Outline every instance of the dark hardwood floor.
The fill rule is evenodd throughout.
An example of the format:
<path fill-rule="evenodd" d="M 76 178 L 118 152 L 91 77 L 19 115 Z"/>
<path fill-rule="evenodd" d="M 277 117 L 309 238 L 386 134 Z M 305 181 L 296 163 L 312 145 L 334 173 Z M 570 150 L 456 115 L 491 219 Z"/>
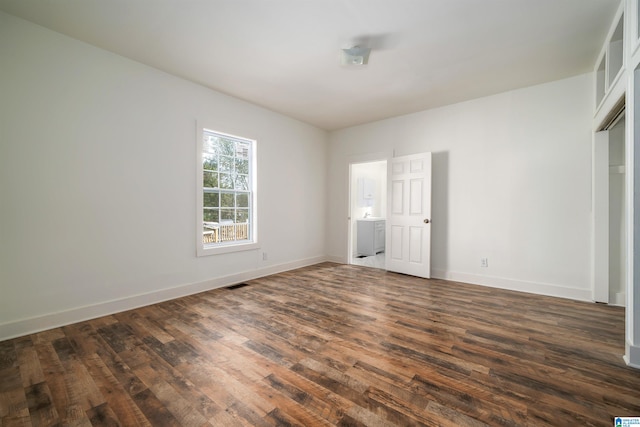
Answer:
<path fill-rule="evenodd" d="M 215 426 L 393 426 L 433 425 L 454 426 L 510 425 L 517 426 L 613 426 L 613 416 L 640 416 L 640 371 L 626 367 L 621 357 L 624 351 L 624 309 L 437 280 L 425 280 L 362 267 L 326 263 L 248 282 L 247 286 L 216 290 L 7 341 L 0 342 L 0 426 L 88 425 Z"/>

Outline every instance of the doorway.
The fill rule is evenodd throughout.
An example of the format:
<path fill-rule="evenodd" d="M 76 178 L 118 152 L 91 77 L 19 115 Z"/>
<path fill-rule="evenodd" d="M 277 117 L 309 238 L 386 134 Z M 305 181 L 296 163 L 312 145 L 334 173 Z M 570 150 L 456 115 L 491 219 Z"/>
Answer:
<path fill-rule="evenodd" d="M 626 300 L 627 229 L 626 182 L 625 160 L 626 156 L 625 139 L 625 112 L 624 97 L 612 111 L 603 125 L 594 136 L 593 165 L 593 180 L 594 248 L 593 257 L 594 278 L 593 299 L 597 302 L 625 306 Z"/>
<path fill-rule="evenodd" d="M 385 251 L 384 251 L 386 236 L 385 227 L 387 203 L 387 160 L 366 162 L 350 164 L 350 193 L 349 209 L 350 215 L 349 240 L 349 263 L 375 268 L 384 269 L 386 264 Z"/>

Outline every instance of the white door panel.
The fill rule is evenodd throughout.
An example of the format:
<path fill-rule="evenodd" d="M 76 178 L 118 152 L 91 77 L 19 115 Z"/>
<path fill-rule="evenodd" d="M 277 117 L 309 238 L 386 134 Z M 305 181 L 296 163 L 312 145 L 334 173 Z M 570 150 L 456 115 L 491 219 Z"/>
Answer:
<path fill-rule="evenodd" d="M 422 263 L 423 232 L 423 227 L 409 227 L 409 237 L 410 235 L 409 244 L 409 254 L 411 263 Z"/>
<path fill-rule="evenodd" d="M 403 204 L 404 182 L 402 181 L 393 181 L 392 184 L 392 213 L 398 215 L 403 215 Z"/>
<path fill-rule="evenodd" d="M 409 198 L 410 206 L 410 215 L 421 215 L 423 212 L 423 181 L 425 180 L 421 179 L 411 179 L 410 184 L 410 200 Z"/>
<path fill-rule="evenodd" d="M 415 159 L 409 161 L 410 165 L 410 169 L 411 173 L 420 173 L 424 171 L 425 169 L 425 161 L 422 159 Z"/>

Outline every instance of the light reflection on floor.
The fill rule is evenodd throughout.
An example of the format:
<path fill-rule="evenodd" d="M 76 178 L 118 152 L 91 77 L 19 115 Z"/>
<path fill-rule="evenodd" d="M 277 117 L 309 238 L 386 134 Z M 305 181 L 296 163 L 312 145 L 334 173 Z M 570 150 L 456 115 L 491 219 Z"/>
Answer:
<path fill-rule="evenodd" d="M 370 267 L 374 268 L 385 269 L 385 252 L 376 254 L 375 256 L 369 256 L 361 258 L 353 257 L 352 264 Z"/>

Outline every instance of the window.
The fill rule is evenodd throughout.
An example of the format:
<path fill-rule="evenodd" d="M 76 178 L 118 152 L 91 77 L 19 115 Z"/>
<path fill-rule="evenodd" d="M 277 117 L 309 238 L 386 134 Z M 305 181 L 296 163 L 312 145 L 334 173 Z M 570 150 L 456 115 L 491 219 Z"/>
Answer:
<path fill-rule="evenodd" d="M 213 131 L 201 127 L 198 145 L 198 166 L 199 170 L 198 185 L 198 255 L 204 255 L 256 248 L 255 205 L 255 187 L 254 174 L 255 166 L 255 141 Z"/>

